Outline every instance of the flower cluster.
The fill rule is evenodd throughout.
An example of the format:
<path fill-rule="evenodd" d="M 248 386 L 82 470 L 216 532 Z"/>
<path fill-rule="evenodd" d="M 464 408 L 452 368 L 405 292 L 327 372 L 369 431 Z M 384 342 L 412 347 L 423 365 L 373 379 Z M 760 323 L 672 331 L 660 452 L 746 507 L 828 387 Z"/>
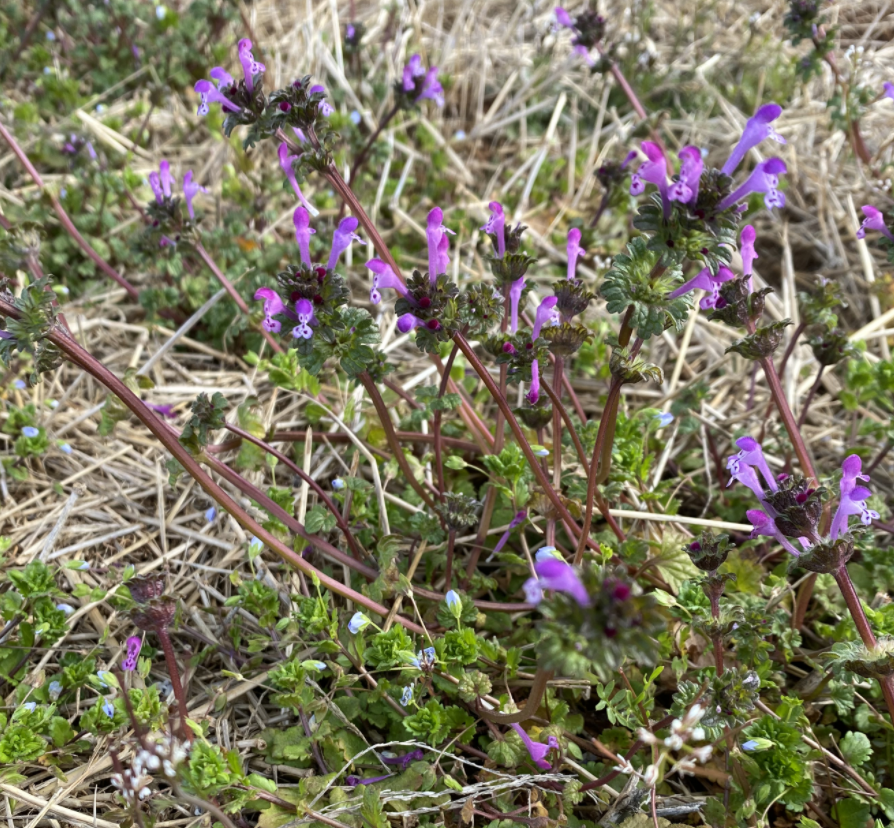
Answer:
<path fill-rule="evenodd" d="M 209 103 L 219 103 L 225 112 L 240 113 L 244 107 L 249 105 L 255 93 L 256 84 L 259 78 L 266 70 L 265 65 L 256 61 L 252 53 L 252 42 L 247 39 L 241 39 L 238 44 L 238 53 L 244 76 L 244 80 L 238 83 L 223 67 L 214 67 L 210 73 L 217 85 L 205 79 L 196 82 L 194 89 L 201 96 L 197 114 L 201 116 L 207 115 L 209 111 Z"/>
<path fill-rule="evenodd" d="M 148 212 L 152 220 L 151 231 L 163 231 L 171 226 L 179 226 L 179 200 L 175 194 L 176 182 L 171 172 L 169 162 L 163 158 L 159 165 L 159 170 L 151 172 L 148 177 L 148 182 L 154 196 L 154 201 L 150 202 Z M 184 174 L 182 188 L 183 199 L 191 222 L 195 222 L 195 212 L 193 201 L 199 192 L 208 193 L 207 189 L 193 180 L 193 171 L 189 170 Z M 180 237 L 176 235 L 173 239 L 166 235 L 161 235 L 159 242 L 160 247 L 175 246 Z"/>
<path fill-rule="evenodd" d="M 129 806 L 150 797 L 152 792 L 150 787 L 159 771 L 167 779 L 176 778 L 178 766 L 188 758 L 191 746 L 189 742 L 179 740 L 172 735 L 167 734 L 157 741 L 144 739 L 141 747 L 136 751 L 130 766 L 124 769 L 116 753 L 112 756 L 116 772 L 111 775 L 110 780 L 112 785 Z"/>
<path fill-rule="evenodd" d="M 283 316 L 296 323 L 292 330 L 293 339 L 310 340 L 314 335 L 314 329 L 321 325 L 314 308 L 324 308 L 331 293 L 330 288 L 338 281 L 335 291 L 340 298 L 344 293 L 343 280 L 334 273 L 342 253 L 355 241 L 361 244 L 367 243 L 355 233 L 359 221 L 353 217 L 346 217 L 339 224 L 334 234 L 330 253 L 325 266 L 312 263 L 310 251 L 310 236 L 316 232 L 309 226 L 310 218 L 308 211 L 303 207 L 298 207 L 294 212 L 293 218 L 296 239 L 301 259 L 301 266 L 289 270 L 279 276 L 281 288 L 288 289 L 287 300 L 283 299 L 278 290 L 270 287 L 259 288 L 253 297 L 258 301 L 263 301 L 264 317 L 263 328 L 272 333 L 280 333 L 283 325 L 277 316 Z"/>
<path fill-rule="evenodd" d="M 740 451 L 728 458 L 727 467 L 731 475 L 730 483 L 737 481 L 751 490 L 761 503 L 762 509 L 747 510 L 747 516 L 753 527 L 752 537 L 765 536 L 772 537 L 795 558 L 810 550 L 815 560 L 818 552 L 822 556 L 849 532 L 849 517 L 859 516 L 862 523 L 867 526 L 880 515 L 865 504 L 872 493 L 857 481 L 868 481 L 868 475 L 863 474 L 860 457 L 852 454 L 843 461 L 840 485 L 840 500 L 826 538 L 820 534 L 819 524 L 822 513 L 822 490 L 810 487 L 802 477 L 783 475 L 774 478 L 761 447 L 752 437 L 742 437 L 736 443 Z M 800 551 L 790 540 L 795 538 L 801 546 Z"/>
<path fill-rule="evenodd" d="M 740 203 L 753 192 L 763 193 L 765 206 L 771 208 L 785 206 L 785 196 L 779 189 L 779 176 L 787 171 L 785 163 L 780 158 L 770 158 L 760 162 L 740 186 L 730 192 L 715 192 L 713 187 L 703 194 L 701 188 L 704 171 L 702 152 L 698 147 L 686 146 L 678 153 L 681 163 L 679 173 L 668 182 L 669 166 L 662 147 L 650 141 L 645 141 L 640 145 L 646 159 L 631 177 L 630 193 L 635 196 L 644 193 L 647 182 L 657 187 L 665 221 L 671 217 L 672 202 L 679 202 L 700 218 L 707 218 L 709 213 L 722 212 L 738 205 L 737 210 L 745 209 Z M 771 125 L 781 114 L 782 108 L 774 103 L 762 105 L 747 122 L 740 139 L 719 172 L 730 179 L 749 151 L 768 138 L 784 144 L 785 140 Z"/>
<path fill-rule="evenodd" d="M 444 90 L 438 78 L 439 71 L 437 66 L 433 66 L 426 71 L 422 65 L 422 60 L 420 54 L 414 54 L 404 67 L 400 78 L 395 85 L 395 94 L 400 108 L 409 109 L 426 99 L 431 100 L 439 107 L 444 107 Z"/>
<path fill-rule="evenodd" d="M 572 40 L 573 51 L 582 58 L 591 69 L 596 68 L 597 63 L 590 54 L 590 50 L 598 45 L 605 35 L 605 18 L 593 11 L 584 11 L 573 20 L 569 14 L 563 7 L 555 7 L 556 20 L 558 24 L 575 32 L 575 36 Z"/>

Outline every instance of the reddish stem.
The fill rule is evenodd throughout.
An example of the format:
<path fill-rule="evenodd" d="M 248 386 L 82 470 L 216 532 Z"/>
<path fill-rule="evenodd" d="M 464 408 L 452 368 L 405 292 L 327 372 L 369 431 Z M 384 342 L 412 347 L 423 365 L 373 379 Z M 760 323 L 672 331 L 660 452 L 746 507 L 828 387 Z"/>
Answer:
<path fill-rule="evenodd" d="M 250 319 L 251 313 L 247 305 L 230 280 L 226 277 L 207 252 L 200 242 L 196 242 L 194 248 L 208 268 L 212 271 L 214 276 L 246 317 Z M 275 353 L 283 353 L 283 349 L 267 330 L 261 328 L 260 332 Z"/>
<path fill-rule="evenodd" d="M 192 731 L 186 723 L 189 717 L 184 693 L 175 654 L 168 630 L 164 628 L 156 630 L 166 662 L 173 691 L 177 701 L 180 718 L 180 729 L 182 737 L 192 742 L 194 737 Z"/>
<path fill-rule="evenodd" d="M 446 491 L 442 459 L 442 447 L 443 439 L 441 431 L 442 411 L 440 407 L 434 412 L 433 423 L 434 449 L 438 489 L 441 496 Z M 447 385 L 450 379 L 450 373 L 456 356 L 458 352 L 458 346 L 454 343 L 443 370 L 437 400 L 441 400 L 445 394 Z"/>
<path fill-rule="evenodd" d="M 138 300 L 139 294 L 136 288 L 104 260 L 82 236 L 54 194 L 45 185 L 41 177 L 17 142 L 0 122 L 0 133 L 40 190 L 47 196 L 62 225 L 69 234 L 88 257 L 107 275 L 119 284 L 128 294 L 131 299 Z"/>

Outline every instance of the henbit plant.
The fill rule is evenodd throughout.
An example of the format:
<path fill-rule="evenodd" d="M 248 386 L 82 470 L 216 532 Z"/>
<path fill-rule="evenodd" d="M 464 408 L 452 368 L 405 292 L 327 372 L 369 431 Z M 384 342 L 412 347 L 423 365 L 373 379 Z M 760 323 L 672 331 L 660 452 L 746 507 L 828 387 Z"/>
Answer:
<path fill-rule="evenodd" d="M 803 475 L 774 476 L 757 440 L 744 436 L 726 466 L 733 479 L 750 488 L 764 509 L 746 511 L 757 535 L 775 539 L 805 570 L 833 575 L 864 647 L 838 651 L 838 674 L 876 677 L 893 720 L 891 637 L 876 638 L 846 567 L 859 538 L 847 527 L 850 515 L 869 525 L 880 515 L 869 507 L 858 455 L 845 459 L 835 518 L 783 390 L 774 358 L 789 320 L 761 324 L 768 289 L 753 289 L 756 230 L 738 225 L 752 195 L 761 193 L 766 209 L 784 208 L 783 160 L 769 157 L 735 183 L 733 177 L 751 150 L 768 138 L 784 142 L 773 127 L 783 108 L 767 103 L 756 111 L 721 169 L 708 167 L 698 146 L 683 147 L 677 172 L 660 142 L 642 142 L 643 161 L 631 175 L 630 195 L 655 187 L 632 221 L 639 233 L 613 261 L 598 292 L 621 321 L 617 335 L 609 338 L 608 391 L 599 422 L 575 422 L 565 408 L 566 364 L 594 335 L 579 319 L 596 297 L 576 274 L 583 233 L 575 227 L 567 235 L 567 270 L 529 318 L 524 312 L 532 286 L 523 226 L 508 227 L 503 204 L 493 201 L 483 230 L 493 244 L 487 259 L 495 281 L 460 286 L 450 277 L 450 229 L 438 205 L 426 217 L 427 271 L 406 276 L 332 158 L 339 138 L 329 126 L 325 90 L 306 77 L 267 96 L 263 90 L 265 68 L 244 38 L 237 49 L 244 76 L 239 82 L 219 66 L 197 85 L 200 116 L 219 103 L 226 133 L 247 126 L 246 148 L 273 138 L 287 183 L 301 203 L 293 217 L 299 258 L 254 292 L 263 309 L 263 336 L 282 360 L 271 362 L 282 375 L 304 372 L 315 378 L 330 370 L 363 388 L 373 405 L 404 482 L 429 512 L 428 532 L 443 539 L 444 552 L 429 567 L 430 590 L 399 570 L 384 498 L 370 509 L 371 537 L 364 545 L 336 499 L 272 444 L 278 436 L 227 423 L 227 399 L 202 395 L 191 405 L 192 417 L 179 434 L 72 337 L 57 316 L 48 279 L 36 276 L 19 294 L 1 298 L 0 356 L 6 365 L 29 358 L 32 384 L 67 358 L 106 386 L 171 452 L 171 480 L 185 473 L 262 544 L 309 578 L 317 593 L 300 596 L 298 621 L 363 676 L 378 703 L 400 716 L 405 730 L 427 748 L 457 741 L 482 718 L 492 738 L 485 754 L 498 766 L 513 768 L 528 760 L 540 771 L 558 770 L 574 743 L 572 726 L 550 683 L 554 675 L 600 680 L 600 710 L 638 735 L 626 755 L 603 749 L 617 769 L 584 784 L 569 775 L 542 783 L 573 808 L 583 792 L 607 784 L 619 773 L 632 774 L 650 790 L 654 823 L 658 786 L 669 773 L 689 772 L 723 752 L 731 769 L 723 804 L 736 784 L 736 818 L 754 824 L 754 811 L 779 801 L 796 811 L 810 799 L 800 705 L 791 702 L 781 715 L 752 721 L 768 657 L 726 665 L 724 645 L 736 637 L 738 649 L 759 651 L 758 623 L 746 618 L 748 608 L 724 600 L 729 539 L 706 532 L 684 548 L 695 567 L 707 574 L 693 591 L 645 590 L 643 580 L 663 588 L 612 515 L 606 490 L 625 424 L 620 405 L 623 386 L 662 378 L 661 369 L 641 356 L 645 343 L 671 329 L 682 331 L 691 312 L 693 290 L 706 291 L 699 304 L 714 320 L 745 332 L 728 350 L 760 365 Z M 263 779 L 248 776 L 202 738 L 194 742 L 169 627 L 174 623 L 176 603 L 162 594 L 163 578 L 130 579 L 134 624 L 159 638 L 179 708 L 181 738 L 150 739 L 128 692 L 121 699 L 138 744 L 132 768 L 115 756 L 115 784 L 136 823 L 159 767 L 179 799 L 211 811 L 223 823 L 255 797 L 324 823 L 303 789 L 301 805 L 280 798 Z M 394 289 L 396 327 L 441 366 L 441 383 L 429 396 L 435 469 L 431 480 L 414 472 L 380 389 L 392 367 L 371 313 L 354 305 L 339 262 L 362 226 L 378 256 L 369 259 L 372 305 Z M 472 465 L 445 454 L 444 410 L 458 409 L 467 423 L 481 422 L 467 399 L 449 389 L 451 366 L 461 353 L 498 408 L 482 472 L 492 479 L 482 504 L 466 486 L 452 490 L 446 470 Z M 218 459 L 212 435 L 223 428 L 286 465 L 314 489 L 322 505 L 316 525 L 339 529 L 348 553 L 293 518 L 272 489 L 266 493 Z M 508 652 L 473 631 L 479 611 L 527 612 L 538 609 L 536 670 L 524 706 L 494 695 L 492 679 L 473 665 L 514 669 Z M 657 668 L 635 689 L 624 672 L 631 664 L 652 668 L 668 651 L 661 602 L 687 617 L 714 647 L 714 666 L 680 683 L 665 717 L 655 721 Z M 184 219 L 166 161 L 148 178 L 156 200 L 148 206 L 144 241 L 157 249 L 184 245 L 197 253 L 238 304 L 243 300 L 203 249 L 195 222 L 196 183 L 184 175 Z M 498 501 L 514 515 L 492 551 L 499 555 L 517 529 L 526 557 L 510 562 L 505 593 L 524 593 L 525 603 L 491 602 L 471 597 L 487 583 L 477 564 Z M 270 677 L 303 723 L 291 756 L 313 758 L 325 778 L 330 773 L 305 712 L 316 702 L 307 689 L 325 662 L 291 660 Z M 338 221 L 325 263 L 311 254 L 313 206 L 300 189 L 305 177 L 322 174 L 354 215 Z M 436 68 L 424 73 L 416 56 L 402 72 L 393 113 L 425 98 L 440 101 Z M 285 542 L 288 531 L 370 583 L 361 591 L 329 575 Z M 847 357 L 843 339 L 828 327 L 815 342 L 823 367 Z M 210 469 L 259 504 L 277 524 L 265 525 L 221 488 Z M 577 18 L 578 51 L 598 44 L 597 20 Z M 386 584 L 413 604 L 416 621 L 383 604 Z M 381 627 L 360 610 L 342 625 L 332 592 L 384 620 Z M 361 665 L 411 678 L 398 695 Z M 395 775 L 345 776 L 345 787 L 367 791 Z M 531 556 L 524 535 L 538 515 L 546 544 Z M 425 755 L 421 746 L 400 757 L 380 757 L 403 773 Z M 880 212 L 866 205 L 864 226 L 894 240 Z M 278 598 L 239 592 L 246 606 L 266 606 L 270 624 Z M 133 672 L 140 650 L 140 638 L 132 637 L 122 669 Z M 37 742 L 8 751 L 15 762 L 37 757 Z M 8 130 L 1 133 L 33 177 L 41 180 Z M 639 770 L 629 761 L 643 747 L 652 748 L 651 762 Z M 598 509 L 613 540 L 591 530 Z M 465 548 L 458 535 L 477 526 L 476 546 Z M 551 426 L 553 469 L 546 463 L 546 428 Z M 495 378 L 472 343 L 477 341 L 497 369 Z M 25 424 L 21 439 L 39 439 L 40 430 Z M 520 723 L 547 724 L 533 738 Z M 734 246 L 742 253 L 742 273 L 732 266 Z M 509 385 L 527 387 L 512 406 Z M 432 604 L 427 619 L 420 615 L 417 598 Z M 770 744 L 776 764 L 761 758 Z M 613 692 L 618 674 L 628 689 Z"/>

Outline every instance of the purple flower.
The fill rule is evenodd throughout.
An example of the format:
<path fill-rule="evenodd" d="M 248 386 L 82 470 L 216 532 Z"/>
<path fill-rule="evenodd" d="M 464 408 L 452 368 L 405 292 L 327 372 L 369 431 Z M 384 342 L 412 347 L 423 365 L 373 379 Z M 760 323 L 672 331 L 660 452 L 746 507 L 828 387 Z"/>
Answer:
<path fill-rule="evenodd" d="M 529 391 L 526 393 L 525 398 L 528 403 L 532 405 L 536 404 L 539 399 L 540 383 L 540 376 L 538 360 L 534 359 L 531 365 L 531 383 Z"/>
<path fill-rule="evenodd" d="M 753 527 L 751 537 L 766 536 L 773 537 L 793 556 L 797 557 L 801 554 L 780 531 L 771 517 L 761 510 L 749 510 L 745 513 Z"/>
<path fill-rule="evenodd" d="M 591 69 L 595 65 L 595 61 L 591 56 L 587 47 L 582 44 L 573 45 L 573 52 L 582 58 Z"/>
<path fill-rule="evenodd" d="M 749 291 L 753 290 L 752 280 L 751 278 L 753 270 L 753 260 L 759 257 L 755 250 L 756 231 L 752 225 L 747 225 L 742 230 L 740 237 L 740 252 L 743 263 L 743 274 L 749 276 Z"/>
<path fill-rule="evenodd" d="M 586 251 L 580 246 L 581 236 L 581 231 L 577 228 L 573 228 L 569 230 L 567 240 L 567 256 L 568 260 L 567 267 L 567 278 L 570 280 L 575 278 L 577 259 L 582 256 L 586 255 Z"/>
<path fill-rule="evenodd" d="M 573 28 L 574 24 L 568 12 L 563 7 L 555 7 L 555 13 L 558 25 L 568 28 Z"/>
<path fill-rule="evenodd" d="M 32 426 L 24 426 L 21 430 L 23 436 L 27 438 L 36 438 L 39 434 L 39 429 Z"/>
<path fill-rule="evenodd" d="M 857 238 L 861 239 L 865 238 L 866 229 L 879 231 L 894 242 L 894 235 L 886 226 L 883 213 L 873 206 L 864 204 L 861 208 L 865 217 L 860 226 L 856 234 Z"/>
<path fill-rule="evenodd" d="M 310 236 L 317 232 L 309 226 L 310 215 L 306 209 L 300 206 L 295 209 L 293 216 L 293 221 L 295 229 L 296 242 L 298 243 L 302 262 L 305 266 L 310 267 L 312 263 L 309 250 Z"/>
<path fill-rule="evenodd" d="M 292 331 L 293 337 L 297 338 L 310 339 L 313 335 L 313 331 L 310 324 L 314 319 L 313 305 L 307 298 L 302 298 L 297 301 L 295 305 L 298 320 L 298 324 Z"/>
<path fill-rule="evenodd" d="M 215 67 L 210 71 L 210 75 L 217 83 L 217 88 L 221 91 L 235 86 L 235 82 L 233 78 L 226 70 L 221 67 Z"/>
<path fill-rule="evenodd" d="M 444 106 L 443 89 L 438 79 L 438 67 L 432 67 L 426 72 L 423 67 L 420 55 L 415 54 L 409 60 L 402 73 L 402 87 L 405 92 L 412 92 L 420 88 L 419 94 L 414 98 L 414 102 L 418 102 L 423 99 L 431 99 L 440 107 Z M 417 79 L 423 77 L 422 85 L 417 85 Z"/>
<path fill-rule="evenodd" d="M 164 234 L 159 241 L 159 247 L 176 247 L 176 242 Z"/>
<path fill-rule="evenodd" d="M 399 765 L 401 770 L 405 770 L 411 762 L 424 760 L 424 752 L 420 749 L 416 749 L 401 756 L 388 755 L 384 754 L 380 755 L 381 760 L 387 765 Z"/>
<path fill-rule="evenodd" d="M 246 87 L 251 94 L 254 90 L 254 75 L 260 74 L 266 72 L 266 66 L 256 61 L 252 53 L 252 44 L 250 40 L 246 39 L 241 39 L 238 43 L 238 52 L 244 75 Z"/>
<path fill-rule="evenodd" d="M 589 597 L 586 590 L 572 566 L 563 560 L 555 558 L 548 558 L 536 563 L 534 567 L 537 578 L 529 579 L 524 586 L 527 599 L 530 603 L 536 604 L 540 602 L 543 590 L 549 589 L 567 593 L 577 601 L 580 606 L 589 606 Z"/>
<path fill-rule="evenodd" d="M 785 195 L 777 189 L 779 184 L 778 176 L 788 171 L 785 164 L 780 158 L 769 158 L 758 165 L 744 183 L 732 193 L 719 202 L 717 209 L 722 211 L 737 203 L 753 192 L 765 193 L 764 204 L 769 209 L 775 207 L 784 207 L 786 202 Z"/>
<path fill-rule="evenodd" d="M 524 275 L 511 283 L 510 290 L 510 333 L 515 334 L 518 329 L 518 318 L 520 298 L 525 287 L 526 281 Z"/>
<path fill-rule="evenodd" d="M 718 299 L 720 299 L 719 290 L 721 284 L 735 278 L 735 274 L 728 268 L 724 266 L 720 266 L 716 275 L 711 273 L 710 268 L 704 268 L 692 278 L 676 289 L 668 294 L 668 298 L 677 298 L 697 288 L 708 291 L 708 295 L 702 298 L 699 304 L 702 309 L 707 309 L 716 307 Z"/>
<path fill-rule="evenodd" d="M 173 409 L 173 405 L 161 405 L 144 402 L 146 406 L 161 416 L 165 419 L 176 419 L 176 414 Z"/>
<path fill-rule="evenodd" d="M 262 324 L 263 328 L 268 332 L 277 333 L 281 332 L 281 323 L 273 317 L 284 311 L 284 303 L 276 291 L 268 287 L 262 287 L 257 290 L 254 296 L 254 300 L 263 300 L 265 318 Z"/>
<path fill-rule="evenodd" d="M 771 124 L 778 118 L 782 111 L 782 107 L 774 103 L 769 103 L 760 107 L 755 114 L 747 122 L 739 141 L 721 170 L 724 174 L 731 176 L 743 159 L 748 151 L 769 137 L 780 143 L 786 143 L 785 139 L 775 131 Z"/>
<path fill-rule="evenodd" d="M 543 770 L 549 770 L 552 765 L 544 758 L 551 750 L 557 750 L 559 746 L 558 740 L 553 736 L 548 737 L 547 744 L 534 742 L 524 729 L 518 724 L 510 724 L 519 736 L 525 745 L 531 758 L 536 766 Z"/>
<path fill-rule="evenodd" d="M 7 331 L 4 330 L 0 330 L 0 339 L 2 339 L 9 340 L 14 338 L 12 334 Z"/>
<path fill-rule="evenodd" d="M 389 774 L 380 776 L 363 779 L 353 775 L 346 777 L 345 782 L 348 787 L 355 787 L 359 785 L 366 785 L 375 783 L 390 778 L 394 774 Z"/>
<path fill-rule="evenodd" d="M 558 324 L 558 312 L 554 310 L 559 298 L 554 296 L 543 299 L 538 307 L 535 315 L 535 319 L 532 331 L 532 342 L 537 340 L 544 324 L 553 325 Z"/>
<path fill-rule="evenodd" d="M 370 294 L 370 301 L 374 304 L 378 304 L 381 300 L 380 290 L 388 288 L 397 290 L 400 295 L 407 299 L 407 288 L 401 279 L 395 274 L 390 266 L 380 259 L 374 258 L 366 263 L 366 267 L 374 272 Z"/>
<path fill-rule="evenodd" d="M 335 110 L 326 100 L 322 100 L 319 105 L 318 109 L 323 117 L 329 117 Z M 315 85 L 309 88 L 309 94 L 321 93 L 325 95 L 325 87 L 321 85 Z"/>
<path fill-rule="evenodd" d="M 436 319 L 424 320 L 411 313 L 406 313 L 398 318 L 397 324 L 397 328 L 400 333 L 405 334 L 416 328 L 425 327 L 433 331 L 439 331 L 442 325 Z"/>
<path fill-rule="evenodd" d="M 449 240 L 446 234 L 451 232 L 443 224 L 443 211 L 436 206 L 428 213 L 426 234 L 428 247 L 430 285 L 435 286 L 438 275 L 445 273 L 450 261 L 448 254 Z"/>
<path fill-rule="evenodd" d="M 508 527 L 508 528 L 500 538 L 494 548 L 492 554 L 494 555 L 500 552 L 507 542 L 513 530 L 526 520 L 527 516 L 527 510 L 525 509 L 517 512 Z"/>
<path fill-rule="evenodd" d="M 354 232 L 358 226 L 359 222 L 355 217 L 350 216 L 344 218 L 339 224 L 333 236 L 333 242 L 332 247 L 327 265 L 327 269 L 335 269 L 338 263 L 339 258 L 342 252 L 350 246 L 352 240 L 356 241 L 361 244 L 367 244 L 364 240 Z"/>
<path fill-rule="evenodd" d="M 198 116 L 204 116 L 208 114 L 209 110 L 208 103 L 220 103 L 225 112 L 242 112 L 241 108 L 229 100 L 223 93 L 220 88 L 215 87 L 210 81 L 203 79 L 196 82 L 194 89 L 200 96 L 200 104 L 197 111 Z M 212 77 L 213 75 L 216 70 L 212 70 Z"/>
<path fill-rule="evenodd" d="M 884 95 L 894 100 L 894 83 L 888 82 L 883 83 Z"/>
<path fill-rule="evenodd" d="M 857 484 L 858 480 L 869 481 L 869 476 L 862 473 L 862 465 L 860 457 L 856 455 L 849 455 L 842 464 L 843 476 L 840 483 L 840 501 L 831 525 L 830 536 L 833 540 L 848 531 L 848 518 L 853 515 L 860 515 L 861 521 L 864 525 L 871 525 L 872 519 L 879 519 L 879 513 L 866 507 L 866 500 L 871 496 L 871 492 L 866 488 Z"/>
<path fill-rule="evenodd" d="M 194 210 L 192 202 L 199 191 L 206 193 L 209 191 L 206 188 L 192 181 L 194 171 L 190 170 L 185 173 L 183 181 L 183 193 L 190 219 L 194 221 Z"/>
<path fill-rule="evenodd" d="M 121 664 L 121 670 L 131 672 L 135 670 L 137 666 L 137 659 L 142 646 L 142 638 L 139 636 L 132 636 L 127 639 L 126 644 L 127 653 Z"/>
<path fill-rule="evenodd" d="M 770 491 L 778 491 L 778 485 L 763 454 L 761 446 L 753 438 L 745 436 L 735 442 L 740 450 L 737 454 L 729 457 L 726 468 L 730 471 L 731 477 L 728 486 L 735 480 L 752 490 L 758 499 L 764 501 L 764 490 L 754 469 L 758 468 Z"/>
<path fill-rule="evenodd" d="M 497 246 L 497 258 L 502 259 L 505 255 L 506 250 L 505 241 L 505 217 L 502 205 L 498 202 L 494 201 L 488 204 L 491 214 L 486 224 L 480 228 L 485 232 L 496 236 Z"/>
<path fill-rule="evenodd" d="M 307 200 L 303 194 L 298 184 L 296 175 L 293 169 L 293 163 L 299 156 L 289 154 L 289 146 L 284 142 L 279 145 L 278 153 L 279 161 L 282 169 L 301 203 L 310 214 L 316 216 L 318 212 Z"/>
<path fill-rule="evenodd" d="M 700 150 L 693 146 L 685 146 L 678 155 L 682 162 L 678 179 L 669 187 L 668 196 L 671 201 L 677 201 L 687 204 L 696 202 L 698 198 L 700 179 L 703 169 L 703 160 Z"/>
<path fill-rule="evenodd" d="M 165 197 L 170 198 L 172 194 L 173 177 L 171 176 L 169 163 L 165 158 L 159 163 L 160 173 L 160 181 L 163 193 Z"/>
<path fill-rule="evenodd" d="M 154 194 L 155 199 L 158 204 L 163 203 L 164 196 L 160 181 L 159 174 L 154 171 L 148 175 L 149 184 Z"/>
<path fill-rule="evenodd" d="M 352 40 L 355 36 L 356 30 L 354 24 L 348 24 L 346 28 L 346 40 Z"/>
<path fill-rule="evenodd" d="M 91 142 L 86 140 L 85 145 L 89 156 L 92 160 L 97 160 L 97 154 Z"/>
<path fill-rule="evenodd" d="M 662 150 L 657 144 L 645 140 L 641 145 L 642 150 L 648 158 L 631 177 L 630 193 L 635 196 L 643 193 L 645 189 L 645 182 L 652 183 L 658 187 L 661 195 L 664 215 L 666 219 L 670 212 L 670 203 L 668 194 L 667 175 L 667 162 Z"/>

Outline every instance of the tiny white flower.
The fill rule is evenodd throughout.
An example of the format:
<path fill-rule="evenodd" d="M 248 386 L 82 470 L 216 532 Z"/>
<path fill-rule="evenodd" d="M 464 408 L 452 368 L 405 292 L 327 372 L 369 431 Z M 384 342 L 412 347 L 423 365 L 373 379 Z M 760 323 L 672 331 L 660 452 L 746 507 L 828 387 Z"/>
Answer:
<path fill-rule="evenodd" d="M 647 787 L 652 787 L 657 783 L 658 777 L 658 769 L 655 764 L 650 764 L 646 769 L 643 775 L 643 781 Z"/>

